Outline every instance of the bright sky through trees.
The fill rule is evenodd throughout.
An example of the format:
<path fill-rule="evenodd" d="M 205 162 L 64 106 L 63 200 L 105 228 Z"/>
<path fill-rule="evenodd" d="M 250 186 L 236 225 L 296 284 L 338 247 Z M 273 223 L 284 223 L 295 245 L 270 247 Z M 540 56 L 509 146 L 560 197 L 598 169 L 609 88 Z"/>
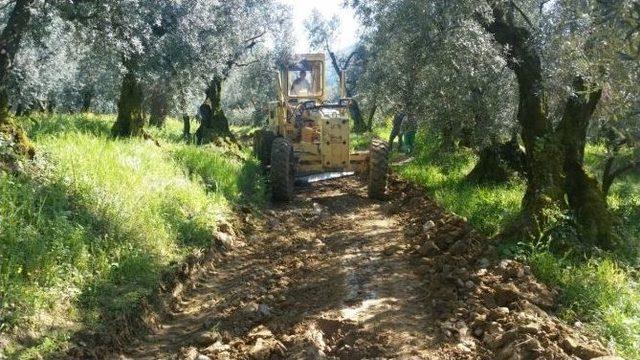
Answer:
<path fill-rule="evenodd" d="M 306 29 L 304 27 L 304 22 L 310 15 L 313 9 L 317 8 L 325 17 L 330 18 L 336 14 L 340 19 L 340 28 L 339 35 L 333 48 L 338 49 L 343 49 L 355 43 L 359 25 L 357 21 L 353 10 L 343 8 L 342 4 L 343 0 L 279 0 L 283 3 L 292 7 L 293 12 L 294 36 L 296 40 L 296 44 L 295 51 L 299 53 L 310 52 L 308 44 Z"/>

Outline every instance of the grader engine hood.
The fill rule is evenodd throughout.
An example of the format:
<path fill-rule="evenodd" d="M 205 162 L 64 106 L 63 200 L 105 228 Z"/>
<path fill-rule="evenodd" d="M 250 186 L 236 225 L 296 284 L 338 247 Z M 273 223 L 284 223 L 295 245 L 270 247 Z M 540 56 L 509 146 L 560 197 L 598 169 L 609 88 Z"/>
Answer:
<path fill-rule="evenodd" d="M 319 123 L 321 121 L 327 119 L 331 119 L 340 118 L 344 120 L 348 119 L 344 116 L 342 116 L 339 110 L 331 108 L 318 108 L 308 112 L 308 118 Z"/>
<path fill-rule="evenodd" d="M 338 170 L 346 170 L 349 166 L 349 132 L 350 132 L 348 119 L 339 116 L 339 113 L 330 112 L 327 114 L 321 110 L 322 116 L 320 122 L 321 131 L 320 144 L 320 152 L 322 155 L 322 161 L 324 169 L 329 171 Z"/>
<path fill-rule="evenodd" d="M 331 109 L 323 108 L 318 111 L 319 112 L 321 117 L 326 118 L 333 118 L 340 117 L 340 111 L 336 109 Z"/>

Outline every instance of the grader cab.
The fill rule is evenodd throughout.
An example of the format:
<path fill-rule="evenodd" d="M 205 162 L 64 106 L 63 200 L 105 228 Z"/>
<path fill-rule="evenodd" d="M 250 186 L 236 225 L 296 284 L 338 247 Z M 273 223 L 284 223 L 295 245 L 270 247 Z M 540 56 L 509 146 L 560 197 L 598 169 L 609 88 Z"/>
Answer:
<path fill-rule="evenodd" d="M 377 139 L 373 140 L 369 151 L 350 151 L 350 122 L 348 111 L 351 100 L 346 97 L 344 72 L 340 77 L 340 100 L 335 103 L 326 102 L 327 96 L 325 85 L 325 54 L 304 54 L 294 56 L 291 62 L 279 70 L 276 83 L 278 99 L 269 105 L 269 120 L 266 127 L 256 132 L 254 140 L 254 152 L 262 164 L 269 169 L 272 196 L 275 201 L 290 201 L 293 197 L 296 179 L 314 180 L 361 174 L 368 176 L 368 192 L 370 198 L 381 199 L 386 191 L 388 172 L 388 152 L 386 143 Z"/>

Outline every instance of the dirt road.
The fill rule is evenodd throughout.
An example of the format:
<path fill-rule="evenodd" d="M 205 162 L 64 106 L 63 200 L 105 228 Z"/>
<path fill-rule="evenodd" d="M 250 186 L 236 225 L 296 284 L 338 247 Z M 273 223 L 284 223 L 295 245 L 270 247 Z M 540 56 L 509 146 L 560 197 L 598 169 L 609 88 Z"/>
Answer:
<path fill-rule="evenodd" d="M 552 301 L 552 293 L 534 281 L 527 268 L 513 263 L 493 263 L 490 246 L 478 245 L 476 236 L 463 220 L 446 214 L 420 196 L 394 189 L 395 201 L 379 202 L 367 199 L 364 185 L 356 177 L 331 181 L 300 189 L 293 204 L 272 207 L 261 221 L 252 221 L 236 240 L 233 249 L 214 258 L 156 333 L 138 341 L 121 354 L 121 358 L 143 359 L 349 359 L 397 358 L 402 359 L 446 359 L 511 358 L 508 354 L 528 354 L 551 358 L 591 358 L 604 353 L 599 346 L 576 334 L 576 344 L 562 345 L 562 334 L 572 332 L 540 309 Z M 580 356 L 574 348 L 583 343 L 586 352 Z M 519 287 L 503 285 L 516 278 Z"/>

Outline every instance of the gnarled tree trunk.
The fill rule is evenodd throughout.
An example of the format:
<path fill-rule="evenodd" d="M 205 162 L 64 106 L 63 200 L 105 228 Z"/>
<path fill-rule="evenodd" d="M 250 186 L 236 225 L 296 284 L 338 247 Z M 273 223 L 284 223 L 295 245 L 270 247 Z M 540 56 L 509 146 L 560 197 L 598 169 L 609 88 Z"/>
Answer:
<path fill-rule="evenodd" d="M 633 171 L 640 172 L 640 159 L 636 159 L 618 167 L 614 167 L 615 160 L 615 155 L 612 155 L 606 160 L 602 178 L 602 189 L 603 197 L 606 199 L 615 180 Z"/>
<path fill-rule="evenodd" d="M 478 183 L 502 183 L 507 181 L 516 173 L 524 174 L 525 165 L 525 155 L 515 138 L 507 142 L 493 144 L 483 149 L 480 153 L 479 160 L 475 167 L 467 176 L 467 181 Z"/>
<path fill-rule="evenodd" d="M 204 144 L 211 143 L 220 138 L 227 138 L 235 142 L 235 139 L 230 130 L 228 121 L 221 106 L 221 95 L 222 77 L 215 76 L 211 81 L 205 91 L 206 97 L 204 102 L 200 107 L 199 111 L 201 118 L 201 122 L 200 126 L 196 132 L 196 138 L 197 144 Z"/>
<path fill-rule="evenodd" d="M 516 25 L 506 17 L 499 5 L 493 4 L 493 21 L 487 22 L 480 18 L 480 22 L 499 44 L 508 46 L 507 61 L 510 68 L 515 72 L 519 88 L 519 99 L 518 120 L 522 129 L 521 134 L 526 151 L 527 179 L 527 188 L 522 204 L 521 221 L 518 226 L 519 231 L 524 231 L 535 237 L 542 232 L 549 222 L 546 210 L 552 208 L 569 209 L 575 214 L 580 234 L 585 242 L 607 248 L 611 248 L 611 216 L 596 181 L 588 176 L 582 167 L 587 126 L 600 97 L 600 92 L 587 89 L 583 81 L 578 78 L 574 84 L 574 93 L 568 100 L 564 115 L 558 128 L 554 129 L 545 104 L 540 56 L 534 47 L 530 30 Z"/>
<path fill-rule="evenodd" d="M 28 28 L 31 17 L 30 7 L 36 0 L 16 0 L 14 7 L 9 16 L 7 23 L 0 36 L 0 124 L 9 122 L 9 107 L 8 90 L 7 88 L 9 73 L 25 32 Z"/>
<path fill-rule="evenodd" d="M 440 146 L 440 150 L 445 153 L 449 153 L 454 151 L 457 147 L 456 137 L 454 129 L 451 124 L 446 124 L 442 127 L 441 132 L 442 139 Z"/>
<path fill-rule="evenodd" d="M 93 85 L 87 85 L 82 89 L 81 94 L 81 98 L 82 102 L 80 111 L 84 113 L 88 112 L 91 108 L 92 103 L 95 96 L 95 91 Z"/>
<path fill-rule="evenodd" d="M 192 143 L 191 130 L 191 119 L 187 112 L 187 104 L 185 90 L 185 86 L 180 78 L 178 78 L 178 103 L 179 109 L 182 114 L 183 126 L 183 136 L 184 140 L 188 143 Z"/>
<path fill-rule="evenodd" d="M 169 111 L 169 101 L 170 97 L 168 93 L 167 87 L 163 85 L 158 85 L 151 93 L 150 106 L 149 113 L 150 115 L 149 120 L 149 124 L 159 127 L 163 127 L 165 125 L 166 121 Z"/>
<path fill-rule="evenodd" d="M 12 147 L 16 153 L 25 156 L 32 157 L 35 155 L 35 151 L 25 133 L 20 126 L 11 121 L 9 111 L 10 110 L 7 87 L 9 75 L 13 62 L 18 51 L 24 34 L 28 28 L 31 17 L 30 8 L 36 0 L 16 0 L 5 27 L 0 35 L 0 131 L 5 137 L 9 137 L 13 143 Z"/>
<path fill-rule="evenodd" d="M 129 64 L 127 73 L 124 76 L 122 82 L 120 96 L 118 103 L 118 114 L 117 119 L 112 128 L 112 135 L 116 137 L 127 137 L 142 136 L 145 121 L 143 113 L 143 92 L 140 84 L 133 69 L 133 65 Z"/>
<path fill-rule="evenodd" d="M 612 217 L 608 210 L 604 195 L 597 181 L 586 173 L 583 166 L 587 132 L 589 123 L 601 97 L 601 88 L 590 89 L 581 77 L 577 77 L 573 85 L 575 94 L 568 100 L 562 120 L 557 130 L 560 143 L 564 146 L 564 157 L 565 189 L 570 207 L 576 215 L 582 236 L 594 243 L 609 247 L 611 241 Z"/>
<path fill-rule="evenodd" d="M 22 102 L 19 102 L 17 106 L 15 112 L 16 116 L 21 116 L 25 115 L 26 111 L 26 110 Z"/>
<path fill-rule="evenodd" d="M 349 109 L 350 114 L 354 122 L 354 127 L 353 131 L 359 134 L 363 133 L 367 131 L 367 125 L 362 114 L 359 104 L 355 99 L 352 99 Z"/>
<path fill-rule="evenodd" d="M 626 135 L 621 133 L 613 127 L 606 126 L 604 134 L 604 139 L 606 139 L 607 149 L 608 154 L 605 163 L 602 176 L 602 188 L 603 196 L 606 200 L 612 186 L 616 179 L 634 170 L 640 173 L 640 156 L 621 162 L 616 160 L 622 160 L 619 155 L 623 148 L 627 148 L 633 151 L 638 145 Z"/>
<path fill-rule="evenodd" d="M 183 137 L 187 142 L 191 142 L 191 126 L 190 119 L 189 115 L 184 114 L 186 115 L 183 115 Z"/>
<path fill-rule="evenodd" d="M 524 215 L 533 223 L 537 217 L 542 214 L 544 209 L 564 202 L 564 193 L 561 182 L 563 172 L 561 148 L 550 136 L 553 130 L 552 123 L 547 116 L 543 90 L 542 72 L 540 58 L 536 50 L 533 46 L 530 32 L 526 29 L 515 26 L 506 22 L 500 9 L 494 8 L 494 22 L 489 25 L 488 29 L 499 43 L 511 47 L 507 58 L 509 66 L 515 73 L 517 78 L 519 91 L 519 105 L 517 117 L 522 127 L 522 138 L 526 152 L 526 159 L 528 166 L 527 178 L 528 182 L 523 204 Z"/>
<path fill-rule="evenodd" d="M 378 109 L 378 106 L 374 99 L 374 103 L 371 109 L 369 114 L 368 119 L 366 126 L 366 131 L 373 131 L 373 123 L 375 116 L 376 113 Z"/>
<path fill-rule="evenodd" d="M 47 103 L 46 108 L 46 112 L 49 114 L 53 114 L 56 110 L 57 105 L 55 101 L 56 100 L 48 100 Z"/>

